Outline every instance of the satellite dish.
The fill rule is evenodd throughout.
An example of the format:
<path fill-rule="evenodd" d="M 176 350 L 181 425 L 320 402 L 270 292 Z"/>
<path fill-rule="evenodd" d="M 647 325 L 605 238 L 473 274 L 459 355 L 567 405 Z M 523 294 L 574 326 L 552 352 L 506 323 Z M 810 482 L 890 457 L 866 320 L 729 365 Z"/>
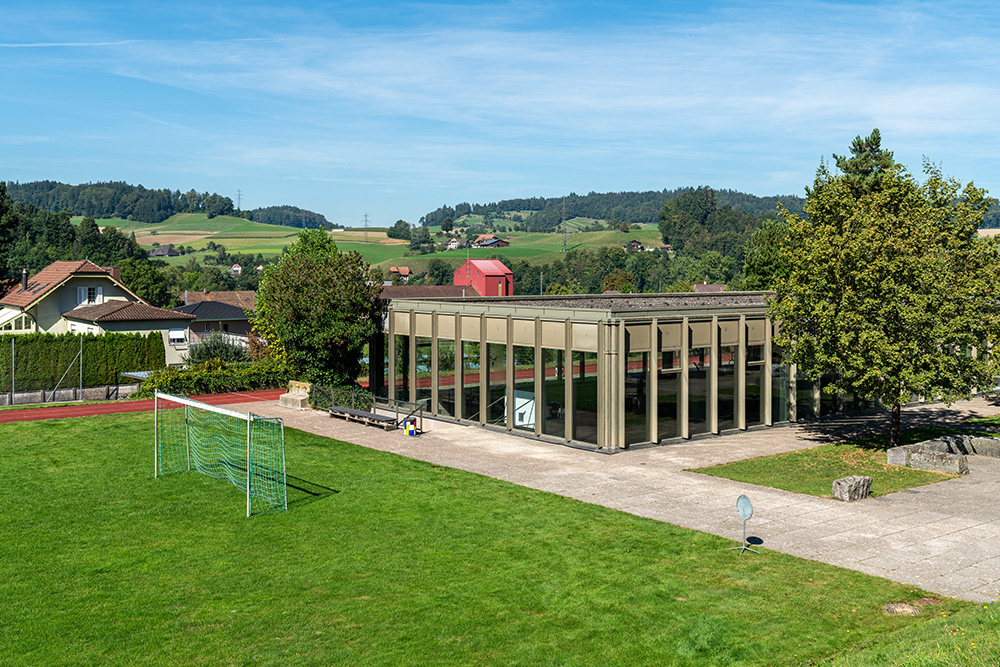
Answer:
<path fill-rule="evenodd" d="M 760 553 L 748 546 L 746 538 L 746 522 L 753 516 L 753 506 L 749 498 L 745 495 L 741 495 L 737 500 L 736 506 L 738 514 L 743 521 L 743 537 L 741 546 L 728 549 L 731 550 L 739 549 L 741 555 L 746 551 L 750 551 L 754 553 Z"/>
<path fill-rule="evenodd" d="M 753 505 L 749 498 L 745 495 L 741 495 L 737 500 L 736 504 L 738 515 L 745 521 L 750 519 L 753 514 Z"/>

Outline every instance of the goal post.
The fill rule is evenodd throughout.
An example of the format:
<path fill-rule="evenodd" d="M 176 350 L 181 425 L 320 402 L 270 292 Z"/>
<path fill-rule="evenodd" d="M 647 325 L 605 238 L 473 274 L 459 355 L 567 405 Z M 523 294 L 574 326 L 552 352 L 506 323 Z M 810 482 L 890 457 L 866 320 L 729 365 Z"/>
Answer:
<path fill-rule="evenodd" d="M 271 510 L 287 510 L 286 478 L 282 419 L 268 418 L 249 413 L 243 414 L 180 396 L 158 392 L 154 393 L 154 476 L 193 471 L 233 484 L 246 495 L 247 516 Z"/>

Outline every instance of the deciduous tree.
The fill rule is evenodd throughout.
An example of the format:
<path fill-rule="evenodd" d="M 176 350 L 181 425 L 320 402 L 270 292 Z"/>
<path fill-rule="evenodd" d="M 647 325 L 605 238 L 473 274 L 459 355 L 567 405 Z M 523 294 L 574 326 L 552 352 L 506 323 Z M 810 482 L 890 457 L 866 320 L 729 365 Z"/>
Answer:
<path fill-rule="evenodd" d="M 806 218 L 784 213 L 790 229 L 782 251 L 789 273 L 777 281 L 777 295 L 769 314 L 780 326 L 776 342 L 809 378 L 831 375 L 830 390 L 855 392 L 861 397 L 878 400 L 892 411 L 890 443 L 899 444 L 901 406 L 918 397 L 951 401 L 969 396 L 973 388 L 992 386 L 998 368 L 996 343 L 1000 334 L 998 247 L 994 240 L 978 238 L 977 230 L 988 205 L 984 190 L 943 177 L 937 167 L 925 162 L 926 183 L 920 184 L 882 148 L 877 134 L 854 141 L 851 158 L 836 158 L 841 173 L 832 173 L 821 164 L 805 205 Z"/>
<path fill-rule="evenodd" d="M 278 263 L 265 268 L 257 295 L 254 328 L 260 337 L 266 340 L 276 356 L 282 357 L 308 380 L 329 386 L 348 386 L 354 384 L 361 368 L 361 355 L 364 346 L 380 328 L 385 302 L 379 298 L 382 280 L 379 272 L 368 265 L 357 252 L 341 252 L 324 230 L 303 230 Z"/>

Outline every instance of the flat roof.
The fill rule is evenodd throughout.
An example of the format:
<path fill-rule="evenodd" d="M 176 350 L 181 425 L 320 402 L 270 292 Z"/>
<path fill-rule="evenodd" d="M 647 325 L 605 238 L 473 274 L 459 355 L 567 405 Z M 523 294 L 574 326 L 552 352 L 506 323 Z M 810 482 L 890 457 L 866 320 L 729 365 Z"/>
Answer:
<path fill-rule="evenodd" d="M 632 318 L 662 314 L 722 313 L 731 314 L 749 311 L 763 315 L 774 292 L 736 292 L 702 293 L 685 292 L 678 293 L 643 294 L 555 295 L 499 297 L 483 297 L 412 299 L 392 299 L 390 309 L 399 311 L 412 310 L 416 311 L 441 310 L 452 312 L 511 314 L 556 315 L 562 317 L 579 317 L 586 320 L 608 317 Z"/>

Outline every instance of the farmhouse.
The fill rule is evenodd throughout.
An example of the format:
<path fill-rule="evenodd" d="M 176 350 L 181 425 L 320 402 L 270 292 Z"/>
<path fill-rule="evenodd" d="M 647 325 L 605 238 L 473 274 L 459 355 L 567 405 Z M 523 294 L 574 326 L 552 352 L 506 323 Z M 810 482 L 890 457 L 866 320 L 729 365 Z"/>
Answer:
<path fill-rule="evenodd" d="M 513 292 L 513 272 L 499 260 L 491 259 L 471 259 L 462 264 L 454 273 L 454 286 L 471 286 L 479 296 L 510 296 Z"/>
<path fill-rule="evenodd" d="M 431 415 L 604 452 L 780 424 L 838 411 L 861 411 L 870 406 L 849 396 L 834 397 L 820 394 L 821 383 L 798 377 L 772 345 L 773 326 L 767 317 L 766 292 L 723 292 L 643 295 L 585 295 L 532 297 L 391 299 L 383 337 L 373 351 L 371 380 L 375 391 L 389 397 L 423 404 Z"/>

